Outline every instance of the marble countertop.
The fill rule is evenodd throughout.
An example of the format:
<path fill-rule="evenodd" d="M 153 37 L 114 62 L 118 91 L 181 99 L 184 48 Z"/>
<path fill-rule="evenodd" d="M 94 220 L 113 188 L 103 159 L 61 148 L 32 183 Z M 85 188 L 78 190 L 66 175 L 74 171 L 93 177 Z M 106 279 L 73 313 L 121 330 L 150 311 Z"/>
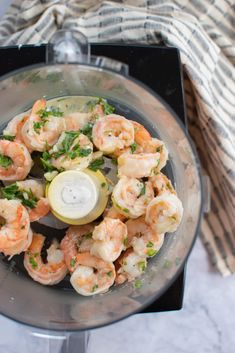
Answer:
<path fill-rule="evenodd" d="M 152 353 L 158 352 L 165 353 L 175 352 L 180 353 L 232 353 L 235 349 L 235 337 L 234 333 L 235 323 L 234 309 L 235 305 L 235 277 L 222 278 L 210 265 L 206 252 L 199 238 L 189 259 L 187 267 L 184 302 L 183 309 L 179 311 L 147 314 L 138 314 L 115 324 L 100 329 L 92 330 L 89 334 L 88 348 L 87 353 L 141 353 L 145 352 Z M 53 351 L 47 341 L 40 339 L 40 345 L 38 340 L 29 340 L 29 333 L 26 327 L 0 316 L 0 353 L 52 353 L 60 352 L 60 342 L 54 342 Z M 70 353 L 80 353 L 78 350 Z"/>

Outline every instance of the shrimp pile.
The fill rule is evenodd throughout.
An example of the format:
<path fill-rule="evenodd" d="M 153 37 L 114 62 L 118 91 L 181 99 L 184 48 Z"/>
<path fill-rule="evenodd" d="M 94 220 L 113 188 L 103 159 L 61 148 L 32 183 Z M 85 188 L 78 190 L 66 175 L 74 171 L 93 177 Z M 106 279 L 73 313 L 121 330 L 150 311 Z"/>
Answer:
<path fill-rule="evenodd" d="M 183 214 L 182 204 L 170 180 L 162 172 L 168 161 L 168 152 L 164 142 L 151 136 L 144 126 L 133 120 L 115 113 L 115 108 L 102 98 L 96 98 L 86 103 L 83 108 L 77 111 L 70 110 L 66 113 L 61 110 L 60 106 L 52 106 L 44 99 L 37 100 L 30 111 L 20 114 L 12 119 L 3 131 L 0 141 L 0 179 L 5 185 L 1 187 L 0 210 L 0 252 L 7 256 L 13 256 L 24 252 L 24 266 L 31 279 L 45 285 L 54 285 L 61 282 L 68 273 L 73 288 L 81 295 L 88 296 L 107 292 L 111 286 L 121 284 L 143 275 L 147 267 L 149 259 L 158 254 L 164 242 L 165 234 L 175 232 L 180 224 Z M 108 184 L 109 198 L 107 206 L 101 217 L 91 223 L 68 227 L 61 242 L 54 238 L 49 244 L 45 235 L 34 232 L 34 223 L 50 213 L 50 205 L 46 195 L 46 184 L 63 171 L 72 170 L 88 170 L 103 172 Z M 31 174 L 33 166 L 36 162 L 34 155 L 38 156 L 45 175 L 34 179 Z M 104 160 L 114 167 L 115 181 L 109 180 L 104 164 Z M 46 258 L 42 253 L 47 243 Z"/>

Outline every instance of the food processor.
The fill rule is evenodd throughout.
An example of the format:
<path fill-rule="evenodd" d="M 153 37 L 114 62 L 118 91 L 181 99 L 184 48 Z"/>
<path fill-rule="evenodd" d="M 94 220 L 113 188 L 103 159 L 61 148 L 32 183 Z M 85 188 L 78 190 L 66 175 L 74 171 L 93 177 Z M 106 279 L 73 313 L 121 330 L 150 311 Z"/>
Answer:
<path fill-rule="evenodd" d="M 95 96 L 102 97 L 113 103 L 125 117 L 142 122 L 153 136 L 162 139 L 169 150 L 170 158 L 166 171 L 174 184 L 177 192 L 184 206 L 184 215 L 181 224 L 175 233 L 167 235 L 163 246 L 158 255 L 149 261 L 149 265 L 146 272 L 143 276 L 141 288 L 135 288 L 132 282 L 111 288 L 108 293 L 87 298 L 80 296 L 70 288 L 59 284 L 53 288 L 42 286 L 33 281 L 17 267 L 11 266 L 11 262 L 2 261 L 0 268 L 1 285 L 0 290 L 1 301 L 0 308 L 2 314 L 15 320 L 34 327 L 33 331 L 42 334 L 41 329 L 51 334 L 45 333 L 45 338 L 56 337 L 69 337 L 71 331 L 78 332 L 113 323 L 143 309 L 164 293 L 181 271 L 191 249 L 200 225 L 202 210 L 202 190 L 200 170 L 200 166 L 193 143 L 176 115 L 164 101 L 142 83 L 128 76 L 128 65 L 105 57 L 90 55 L 90 47 L 85 37 L 79 31 L 65 31 L 56 32 L 47 46 L 47 63 L 28 67 L 11 73 L 3 77 L 0 82 L 0 98 L 2 111 L 1 122 L 2 129 L 12 117 L 30 108 L 35 100 L 43 96 L 47 99 L 66 96 Z M 49 230 L 55 235 L 56 230 Z"/>

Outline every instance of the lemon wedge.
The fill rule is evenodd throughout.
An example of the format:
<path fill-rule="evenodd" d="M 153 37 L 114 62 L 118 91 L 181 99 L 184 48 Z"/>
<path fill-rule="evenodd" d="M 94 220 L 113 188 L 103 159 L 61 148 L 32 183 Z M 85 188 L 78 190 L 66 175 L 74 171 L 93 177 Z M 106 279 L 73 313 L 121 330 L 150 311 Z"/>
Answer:
<path fill-rule="evenodd" d="M 66 171 L 58 174 L 46 188 L 46 196 L 47 196 L 53 213 L 57 218 L 66 223 L 73 225 L 83 225 L 91 222 L 100 216 L 103 212 L 106 206 L 108 199 L 108 183 L 104 176 L 100 171 L 94 172 L 88 169 L 82 170 L 84 171 L 72 170 Z"/>

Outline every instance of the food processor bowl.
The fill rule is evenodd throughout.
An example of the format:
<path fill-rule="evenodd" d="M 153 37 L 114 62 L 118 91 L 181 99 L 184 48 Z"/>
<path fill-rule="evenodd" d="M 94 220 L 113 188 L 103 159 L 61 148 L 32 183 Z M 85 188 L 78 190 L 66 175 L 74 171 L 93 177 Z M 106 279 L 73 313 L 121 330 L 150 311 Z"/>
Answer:
<path fill-rule="evenodd" d="M 48 63 L 25 68 L 14 72 L 2 78 L 0 82 L 1 128 L 15 115 L 27 110 L 32 106 L 33 102 L 41 97 L 48 99 L 66 96 L 95 96 L 102 97 L 114 104 L 118 112 L 122 113 L 127 118 L 141 122 L 153 135 L 164 141 L 169 152 L 169 159 L 166 170 L 174 185 L 184 208 L 184 212 L 182 221 L 176 232 L 166 235 L 163 247 L 155 257 L 149 260 L 149 264 L 145 273 L 140 279 L 141 285 L 136 286 L 135 281 L 112 287 L 107 293 L 84 298 L 67 286 L 59 285 L 52 287 L 43 286 L 35 282 L 17 267 L 14 258 L 9 262 L 1 260 L 0 267 L 0 312 L 4 315 L 19 322 L 44 329 L 69 331 L 78 330 L 85 330 L 109 324 L 141 310 L 159 297 L 171 284 L 179 274 L 190 252 L 199 229 L 202 210 L 202 191 L 199 161 L 191 140 L 188 134 L 175 114 L 166 103 L 146 86 L 128 76 L 128 70 L 127 66 L 105 58 L 90 58 L 89 53 L 84 43 L 85 51 L 78 46 L 72 56 L 67 55 L 57 55 L 55 42 L 60 38 L 66 42 L 70 39 L 76 43 L 77 37 L 76 33 L 64 31 L 52 41 L 48 48 Z M 56 235 L 57 229 L 51 229 L 52 235 Z M 68 44 L 64 50 L 69 53 Z"/>

